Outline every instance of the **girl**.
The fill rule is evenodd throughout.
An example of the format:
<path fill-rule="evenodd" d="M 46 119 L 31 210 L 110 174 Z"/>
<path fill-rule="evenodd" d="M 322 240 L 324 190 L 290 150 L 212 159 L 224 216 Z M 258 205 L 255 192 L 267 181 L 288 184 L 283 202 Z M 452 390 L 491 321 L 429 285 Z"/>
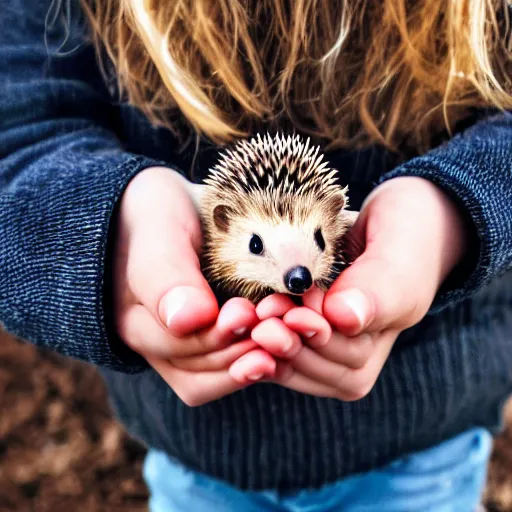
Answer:
<path fill-rule="evenodd" d="M 5 329 L 27 340 L 101 367 L 117 413 L 129 430 L 150 447 L 145 467 L 152 511 L 231 511 L 282 510 L 473 511 L 481 499 L 492 434 L 500 427 L 501 406 L 512 386 L 512 275 L 512 139 L 509 10 L 504 0 L 393 0 L 207 1 L 199 0 L 68 0 L 9 0 L 0 12 L 0 312 Z M 298 131 L 329 149 L 329 160 L 349 189 L 352 208 L 362 211 L 352 234 L 364 250 L 325 296 L 314 290 L 299 308 L 277 295 L 255 306 L 235 297 L 220 309 L 197 264 L 202 239 L 197 218 L 181 176 L 201 178 L 221 145 L 263 130 Z"/>

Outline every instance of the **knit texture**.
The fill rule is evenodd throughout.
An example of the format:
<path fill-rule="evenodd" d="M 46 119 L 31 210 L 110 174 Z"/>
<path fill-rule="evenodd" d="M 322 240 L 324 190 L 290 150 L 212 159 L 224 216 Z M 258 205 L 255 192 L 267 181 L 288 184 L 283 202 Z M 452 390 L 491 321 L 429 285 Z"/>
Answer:
<path fill-rule="evenodd" d="M 192 467 L 244 488 L 289 490 L 320 485 L 357 472 L 375 468 L 409 452 L 428 447 L 473 426 L 499 428 L 501 404 L 512 389 L 512 275 L 509 271 L 512 261 L 512 118 L 509 113 L 487 118 L 429 154 L 396 167 L 393 156 L 377 148 L 355 153 L 340 151 L 327 155 L 332 165 L 340 170 L 340 180 L 349 186 L 351 204 L 356 209 L 378 182 L 400 176 L 421 176 L 438 184 L 457 201 L 475 236 L 463 268 L 455 274 L 438 296 L 430 314 L 418 325 L 402 333 L 373 391 L 365 399 L 352 403 L 309 397 L 274 385 L 260 384 L 199 408 L 188 408 L 158 376 L 114 335 L 109 305 L 110 245 L 117 204 L 128 182 L 144 168 L 161 163 L 201 175 L 217 152 L 205 143 L 197 156 L 178 152 L 177 142 L 168 130 L 152 128 L 142 115 L 116 99 L 114 88 L 105 85 L 96 66 L 94 51 L 86 41 L 82 17 L 76 1 L 13 0 L 0 13 L 0 320 L 8 330 L 31 342 L 102 367 L 118 415 L 131 432 L 152 447 L 159 448 Z M 61 3 L 68 10 L 68 27 L 52 22 L 51 7 Z"/>

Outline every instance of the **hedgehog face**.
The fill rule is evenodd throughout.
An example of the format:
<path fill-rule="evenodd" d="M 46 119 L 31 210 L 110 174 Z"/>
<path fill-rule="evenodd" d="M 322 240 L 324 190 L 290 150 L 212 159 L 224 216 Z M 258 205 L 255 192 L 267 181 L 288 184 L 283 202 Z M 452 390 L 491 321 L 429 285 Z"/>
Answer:
<path fill-rule="evenodd" d="M 245 205 L 234 209 L 232 205 L 218 205 L 213 209 L 209 247 L 211 265 L 227 287 L 236 293 L 251 299 L 257 299 L 271 292 L 300 295 L 308 291 L 314 284 L 325 291 L 336 276 L 335 268 L 340 264 L 340 241 L 347 230 L 341 213 L 346 202 L 341 194 L 323 200 L 313 197 L 294 198 L 290 197 L 280 198 L 290 207 L 283 209 L 267 200 L 262 196 L 247 198 Z"/>
<path fill-rule="evenodd" d="M 229 236 L 224 256 L 227 260 L 236 257 L 232 262 L 234 273 L 233 277 L 241 283 L 253 283 L 276 292 L 301 295 L 309 290 L 314 283 L 324 282 L 330 275 L 331 252 L 333 248 L 325 240 L 322 227 L 318 222 L 311 221 L 300 225 L 294 224 L 284 220 L 278 223 L 266 222 L 262 219 L 245 219 L 241 222 L 233 222 L 233 235 Z"/>

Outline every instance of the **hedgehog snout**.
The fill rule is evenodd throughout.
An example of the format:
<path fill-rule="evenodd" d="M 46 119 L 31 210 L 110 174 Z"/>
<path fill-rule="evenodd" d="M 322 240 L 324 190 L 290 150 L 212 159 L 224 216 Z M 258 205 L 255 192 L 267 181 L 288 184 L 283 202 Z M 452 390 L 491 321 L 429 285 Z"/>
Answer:
<path fill-rule="evenodd" d="M 291 268 L 285 275 L 284 278 L 284 282 L 287 289 L 290 293 L 299 295 L 304 293 L 312 287 L 313 281 L 312 276 L 310 272 L 307 267 L 301 266 Z"/>

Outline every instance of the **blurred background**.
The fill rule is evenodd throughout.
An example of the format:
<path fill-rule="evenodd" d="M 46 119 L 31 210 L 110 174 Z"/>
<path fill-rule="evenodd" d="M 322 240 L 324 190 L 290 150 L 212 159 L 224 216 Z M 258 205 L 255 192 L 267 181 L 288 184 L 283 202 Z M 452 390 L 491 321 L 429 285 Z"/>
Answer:
<path fill-rule="evenodd" d="M 92 367 L 33 347 L 0 332 L 0 512 L 140 512 L 147 511 L 147 492 L 141 474 L 144 448 L 128 436 L 112 417 L 102 380 Z M 505 409 L 507 427 L 504 433 L 496 440 L 489 475 L 485 505 L 490 512 L 512 512 L 512 401 Z"/>

